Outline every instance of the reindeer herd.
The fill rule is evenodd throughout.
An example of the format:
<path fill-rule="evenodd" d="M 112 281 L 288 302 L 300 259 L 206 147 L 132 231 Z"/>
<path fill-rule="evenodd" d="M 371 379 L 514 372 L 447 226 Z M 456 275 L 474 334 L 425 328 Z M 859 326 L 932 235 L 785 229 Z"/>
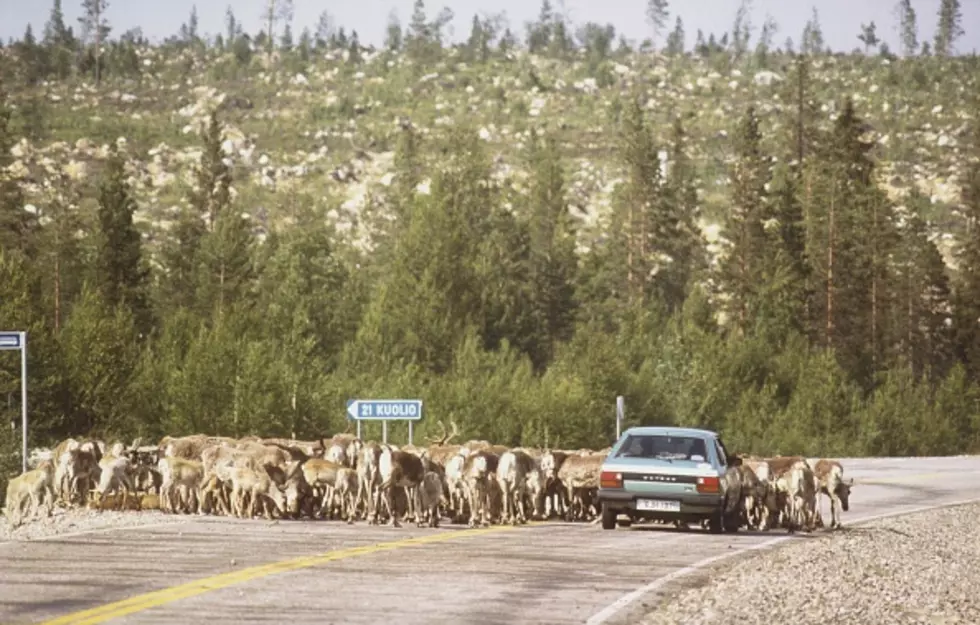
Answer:
<path fill-rule="evenodd" d="M 65 439 L 52 450 L 35 450 L 28 464 L 36 467 L 8 482 L 5 511 L 12 528 L 45 509 L 50 517 L 56 502 L 69 507 L 79 505 L 100 509 L 158 509 L 164 512 L 275 519 L 342 519 L 351 524 L 359 520 L 399 526 L 404 518 L 421 526 L 438 527 L 442 518 L 473 527 L 500 523 L 518 524 L 557 517 L 569 521 L 593 521 L 599 514 L 597 498 L 601 468 L 608 451 L 510 448 L 479 439 L 452 445 L 459 432 L 454 422 L 449 433 L 440 421 L 440 436 L 421 447 L 364 441 L 347 432 L 314 441 L 249 437 L 239 439 L 199 434 L 175 438 L 166 435 L 157 445 L 115 443 L 106 447 L 104 441 Z M 840 525 L 840 509 L 846 511 L 853 480 L 844 481 L 842 468 L 837 461 L 820 460 L 813 465 L 802 457 L 762 458 L 738 455 L 728 476 L 742 501 L 742 526 L 764 530 L 774 527 L 811 530 L 822 525 L 819 501 L 821 493 L 831 498 L 832 527 Z"/>
<path fill-rule="evenodd" d="M 459 432 L 454 422 L 449 432 L 440 421 L 440 435 L 425 446 L 401 446 L 361 440 L 349 432 L 314 441 L 206 436 L 165 437 L 156 445 L 143 445 L 67 439 L 51 450 L 35 450 L 30 463 L 37 467 L 8 482 L 5 514 L 13 527 L 45 508 L 50 516 L 56 501 L 66 506 L 82 505 L 100 509 L 157 509 L 173 513 L 228 515 L 242 518 L 339 519 L 397 526 L 404 520 L 437 528 L 442 518 L 472 526 L 501 523 L 518 524 L 557 516 L 566 520 L 590 521 L 598 515 L 595 498 L 601 465 L 608 451 L 510 448 L 479 439 L 452 445 Z"/>

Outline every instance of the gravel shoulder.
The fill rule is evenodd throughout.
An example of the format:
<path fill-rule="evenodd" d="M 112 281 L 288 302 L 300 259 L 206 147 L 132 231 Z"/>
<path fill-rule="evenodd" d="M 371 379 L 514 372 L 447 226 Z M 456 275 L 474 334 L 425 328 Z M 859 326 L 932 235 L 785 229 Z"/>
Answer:
<path fill-rule="evenodd" d="M 709 569 L 669 591 L 654 608 L 636 621 L 645 625 L 705 625 L 793 623 L 799 625 L 837 623 L 864 625 L 927 623 L 933 625 L 963 625 L 980 623 L 980 534 L 977 521 L 980 516 L 980 504 L 970 504 L 895 517 L 791 542 L 752 557 L 739 558 Z"/>
<path fill-rule="evenodd" d="M 0 544 L 10 541 L 26 541 L 44 539 L 66 534 L 130 527 L 185 522 L 189 516 L 166 514 L 156 510 L 138 511 L 115 511 L 111 510 L 101 511 L 84 508 L 67 509 L 56 506 L 51 517 L 41 515 L 25 521 L 20 527 L 12 530 L 6 517 L 0 516 Z"/>

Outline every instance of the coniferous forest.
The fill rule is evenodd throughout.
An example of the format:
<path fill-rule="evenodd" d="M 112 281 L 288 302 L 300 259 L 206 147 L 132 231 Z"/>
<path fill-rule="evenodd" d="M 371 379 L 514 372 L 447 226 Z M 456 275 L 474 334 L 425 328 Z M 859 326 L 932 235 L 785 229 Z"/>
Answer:
<path fill-rule="evenodd" d="M 57 0 L 42 34 L 28 31 L 0 51 L 0 326 L 29 333 L 31 447 L 87 434 L 126 439 L 196 433 L 312 438 L 346 429 L 345 402 L 352 398 L 421 398 L 426 415 L 415 436 L 431 436 L 452 419 L 465 436 L 515 444 L 602 448 L 613 441 L 615 396 L 626 396 L 627 424 L 691 425 L 719 430 L 737 450 L 769 454 L 858 455 L 942 455 L 980 450 L 980 62 L 953 52 L 963 30 L 956 0 L 935 1 L 940 27 L 933 37 L 920 36 L 911 3 L 899 1 L 902 50 L 891 52 L 870 25 L 855 26 L 855 51 L 827 50 L 816 10 L 796 43 L 771 20 L 756 29 L 741 9 L 730 33 L 689 36 L 664 2 L 649 3 L 650 39 L 628 42 L 610 25 L 576 25 L 545 1 L 537 22 L 516 26 L 499 15 L 475 15 L 469 36 L 453 42 L 444 33 L 452 11 L 431 12 L 418 0 L 405 27 L 393 13 L 383 47 L 366 46 L 325 12 L 318 24 L 294 24 L 288 1 L 271 1 L 262 32 L 245 33 L 231 8 L 222 34 L 202 34 L 193 14 L 178 34 L 151 44 L 137 29 L 118 34 L 106 17 L 107 0 L 85 0 L 82 20 L 70 24 Z M 19 361 L 15 352 L 1 352 L 0 374 L 4 413 L 19 424 Z M 0 440 L 15 469 L 19 434 L 4 426 Z"/>

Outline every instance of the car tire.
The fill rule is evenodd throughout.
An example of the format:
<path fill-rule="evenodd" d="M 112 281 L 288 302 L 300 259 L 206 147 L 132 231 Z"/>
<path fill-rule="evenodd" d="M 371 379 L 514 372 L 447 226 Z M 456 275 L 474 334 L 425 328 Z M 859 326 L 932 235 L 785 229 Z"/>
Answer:
<path fill-rule="evenodd" d="M 739 531 L 741 523 L 740 515 L 736 513 L 735 514 L 729 515 L 724 518 L 724 531 L 727 533 L 736 533 Z"/>
<path fill-rule="evenodd" d="M 614 530 L 617 526 L 617 512 L 606 503 L 602 503 L 602 515 L 601 522 L 603 530 Z"/>
<path fill-rule="evenodd" d="M 723 532 L 724 528 L 724 523 L 723 510 L 720 509 L 711 516 L 708 521 L 708 531 L 713 534 L 719 534 Z"/>

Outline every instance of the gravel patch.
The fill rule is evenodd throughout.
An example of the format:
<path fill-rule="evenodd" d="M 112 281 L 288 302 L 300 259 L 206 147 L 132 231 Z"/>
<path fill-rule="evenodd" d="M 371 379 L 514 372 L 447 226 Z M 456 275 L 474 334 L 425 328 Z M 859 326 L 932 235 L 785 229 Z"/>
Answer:
<path fill-rule="evenodd" d="M 51 517 L 45 517 L 42 511 L 41 516 L 28 520 L 12 531 L 6 517 L 0 517 L 0 543 L 10 541 L 26 541 L 52 537 L 65 534 L 96 530 L 100 530 L 167 523 L 177 523 L 186 521 L 189 517 L 181 515 L 165 514 L 157 510 L 137 511 L 101 511 L 84 508 L 67 509 L 56 507 Z"/>
<path fill-rule="evenodd" d="M 850 625 L 912 624 L 961 625 L 980 623 L 980 528 L 980 504 L 971 504 L 895 517 L 787 543 L 776 549 L 713 568 L 705 583 L 667 595 L 655 610 L 638 621 L 645 625 L 715 625 L 728 624 L 749 625 L 846 623 Z"/>

